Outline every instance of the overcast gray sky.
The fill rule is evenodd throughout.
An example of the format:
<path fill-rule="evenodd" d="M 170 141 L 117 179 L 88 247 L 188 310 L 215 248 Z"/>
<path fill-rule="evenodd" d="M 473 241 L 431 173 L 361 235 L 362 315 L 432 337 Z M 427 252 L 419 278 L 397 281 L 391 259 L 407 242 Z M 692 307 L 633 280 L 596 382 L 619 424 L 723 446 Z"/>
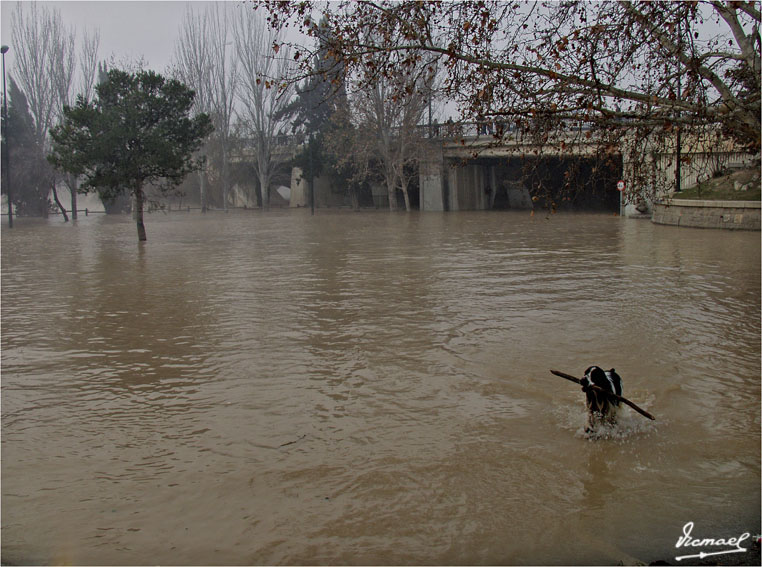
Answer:
<path fill-rule="evenodd" d="M 100 39 L 99 60 L 109 60 L 112 54 L 119 60 L 137 60 L 141 55 L 145 58 L 147 67 L 163 73 L 171 62 L 179 26 L 187 5 L 191 4 L 199 10 L 203 9 L 205 2 L 167 1 L 146 0 L 142 1 L 115 1 L 99 0 L 95 1 L 61 1 L 45 2 L 60 11 L 63 22 L 68 26 L 75 26 L 80 34 L 85 29 L 100 29 Z M 13 49 L 11 29 L 11 14 L 18 3 L 11 0 L 0 0 L 1 43 L 11 47 L 6 56 L 6 66 L 9 73 L 13 72 Z M 242 10 L 244 2 L 237 0 L 229 0 L 228 3 Z M 251 10 L 252 2 L 248 1 L 246 8 Z"/>

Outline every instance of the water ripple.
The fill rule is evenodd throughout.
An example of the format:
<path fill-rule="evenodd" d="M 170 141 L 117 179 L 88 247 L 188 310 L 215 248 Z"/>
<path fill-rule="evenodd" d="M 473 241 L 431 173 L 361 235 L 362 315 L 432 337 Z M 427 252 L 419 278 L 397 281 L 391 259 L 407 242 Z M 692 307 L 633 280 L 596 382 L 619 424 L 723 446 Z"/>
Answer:
<path fill-rule="evenodd" d="M 2 391 L 4 559 L 19 561 L 93 563 L 285 564 L 294 563 L 558 563 L 575 556 L 604 564 L 672 548 L 690 501 L 692 521 L 759 524 L 760 246 L 757 234 L 675 229 L 599 215 L 555 215 L 550 221 L 512 213 L 412 214 L 275 211 L 269 213 L 150 216 L 148 246 L 135 247 L 133 225 L 124 217 L 88 217 L 65 227 L 53 220 L 3 229 Z M 593 443 L 580 434 L 586 419 L 578 387 L 549 375 L 550 367 L 579 374 L 591 363 L 616 368 L 625 380 L 625 394 L 659 417 L 652 423 L 629 411 L 607 438 Z"/>

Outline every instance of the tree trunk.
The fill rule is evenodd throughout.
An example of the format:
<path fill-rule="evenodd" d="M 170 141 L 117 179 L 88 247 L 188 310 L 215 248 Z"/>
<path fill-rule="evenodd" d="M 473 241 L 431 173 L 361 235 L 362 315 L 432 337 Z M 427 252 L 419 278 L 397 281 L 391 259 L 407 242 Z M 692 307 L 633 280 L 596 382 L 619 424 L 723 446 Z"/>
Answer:
<path fill-rule="evenodd" d="M 144 195 L 141 185 L 135 188 L 135 200 L 136 208 L 135 215 L 137 227 L 138 238 L 141 242 L 147 240 L 143 217 Z"/>
<path fill-rule="evenodd" d="M 270 186 L 269 180 L 270 182 L 269 176 L 260 174 L 259 178 L 260 182 L 260 186 L 262 203 L 262 207 L 263 211 L 269 211 L 270 203 L 269 184 Z"/>
<path fill-rule="evenodd" d="M 71 195 L 71 202 L 72 220 L 77 220 L 77 179 L 75 175 L 70 175 L 68 184 L 70 189 Z"/>
<path fill-rule="evenodd" d="M 226 142 L 223 142 L 222 147 L 222 170 L 221 172 L 222 176 L 223 192 L 224 210 L 227 211 L 228 209 L 229 178 L 229 172 L 227 151 Z"/>
<path fill-rule="evenodd" d="M 385 180 L 388 194 L 389 206 L 390 211 L 397 211 L 396 186 L 396 177 L 392 172 L 391 174 L 387 172 L 385 175 Z"/>
<path fill-rule="evenodd" d="M 68 222 L 69 219 L 64 206 L 63 206 L 58 197 L 57 192 L 55 181 L 54 180 L 51 184 L 53 197 L 56 203 L 60 209 L 64 218 L 64 222 Z"/>
<path fill-rule="evenodd" d="M 206 173 L 206 159 L 204 158 L 203 164 L 198 173 L 199 177 L 200 193 L 200 200 L 201 212 L 205 213 L 207 209 L 207 205 L 206 201 L 207 195 L 206 180 L 207 182 Z"/>
<path fill-rule="evenodd" d="M 410 199 L 408 191 L 408 180 L 403 176 L 401 179 L 401 186 L 404 198 L 405 208 L 407 212 L 411 211 Z"/>
<path fill-rule="evenodd" d="M 353 184 L 351 184 L 349 189 L 350 193 L 350 199 L 352 207 L 355 211 L 359 210 L 359 201 L 358 188 Z"/>

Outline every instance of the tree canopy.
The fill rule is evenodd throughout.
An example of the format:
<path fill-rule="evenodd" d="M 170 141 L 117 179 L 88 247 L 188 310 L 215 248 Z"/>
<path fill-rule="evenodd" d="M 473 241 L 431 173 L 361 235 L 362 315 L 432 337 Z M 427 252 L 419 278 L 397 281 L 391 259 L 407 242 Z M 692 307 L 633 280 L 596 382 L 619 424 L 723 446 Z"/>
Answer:
<path fill-rule="evenodd" d="M 84 192 L 96 190 L 108 199 L 126 191 L 135 197 L 139 240 L 146 240 L 142 216 L 145 197 L 144 186 L 149 183 L 165 192 L 180 184 L 186 175 L 199 167 L 193 155 L 213 129 L 209 115 L 201 114 L 190 117 L 195 92 L 177 80 L 167 79 L 152 71 L 129 73 L 113 68 L 107 75 L 107 80 L 96 87 L 96 95 L 92 103 L 81 96 L 73 107 L 64 107 L 62 122 L 50 131 L 54 145 L 48 159 L 54 166 L 67 172 L 85 177 L 80 189 Z"/>
<path fill-rule="evenodd" d="M 622 0 L 615 2 L 566 1 L 562 2 L 490 1 L 466 2 L 330 2 L 322 12 L 320 24 L 312 16 L 318 3 L 307 1 L 268 1 L 269 21 L 274 27 L 290 23 L 318 40 L 322 50 L 328 44 L 332 57 L 370 82 L 380 75 L 396 75 L 415 67 L 423 52 L 436 55 L 447 70 L 446 90 L 473 117 L 498 117 L 512 120 L 518 127 L 528 127 L 528 122 L 542 113 L 560 119 L 582 119 L 594 123 L 610 123 L 624 119 L 647 125 L 720 123 L 741 142 L 757 150 L 760 143 L 760 14 L 754 2 L 734 1 L 653 2 Z"/>

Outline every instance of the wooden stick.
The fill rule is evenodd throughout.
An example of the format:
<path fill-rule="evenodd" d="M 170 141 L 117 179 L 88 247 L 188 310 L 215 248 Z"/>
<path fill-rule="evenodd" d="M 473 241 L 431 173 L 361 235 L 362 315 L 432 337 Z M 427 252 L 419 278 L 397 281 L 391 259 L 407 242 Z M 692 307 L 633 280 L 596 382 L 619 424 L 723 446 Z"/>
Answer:
<path fill-rule="evenodd" d="M 600 391 L 614 398 L 615 399 L 624 403 L 642 415 L 654 421 L 655 417 L 632 402 L 625 398 L 602 388 L 601 388 L 594 384 L 590 384 L 590 388 Z M 574 376 L 555 370 L 550 370 L 551 373 L 581 385 L 582 381 Z"/>

